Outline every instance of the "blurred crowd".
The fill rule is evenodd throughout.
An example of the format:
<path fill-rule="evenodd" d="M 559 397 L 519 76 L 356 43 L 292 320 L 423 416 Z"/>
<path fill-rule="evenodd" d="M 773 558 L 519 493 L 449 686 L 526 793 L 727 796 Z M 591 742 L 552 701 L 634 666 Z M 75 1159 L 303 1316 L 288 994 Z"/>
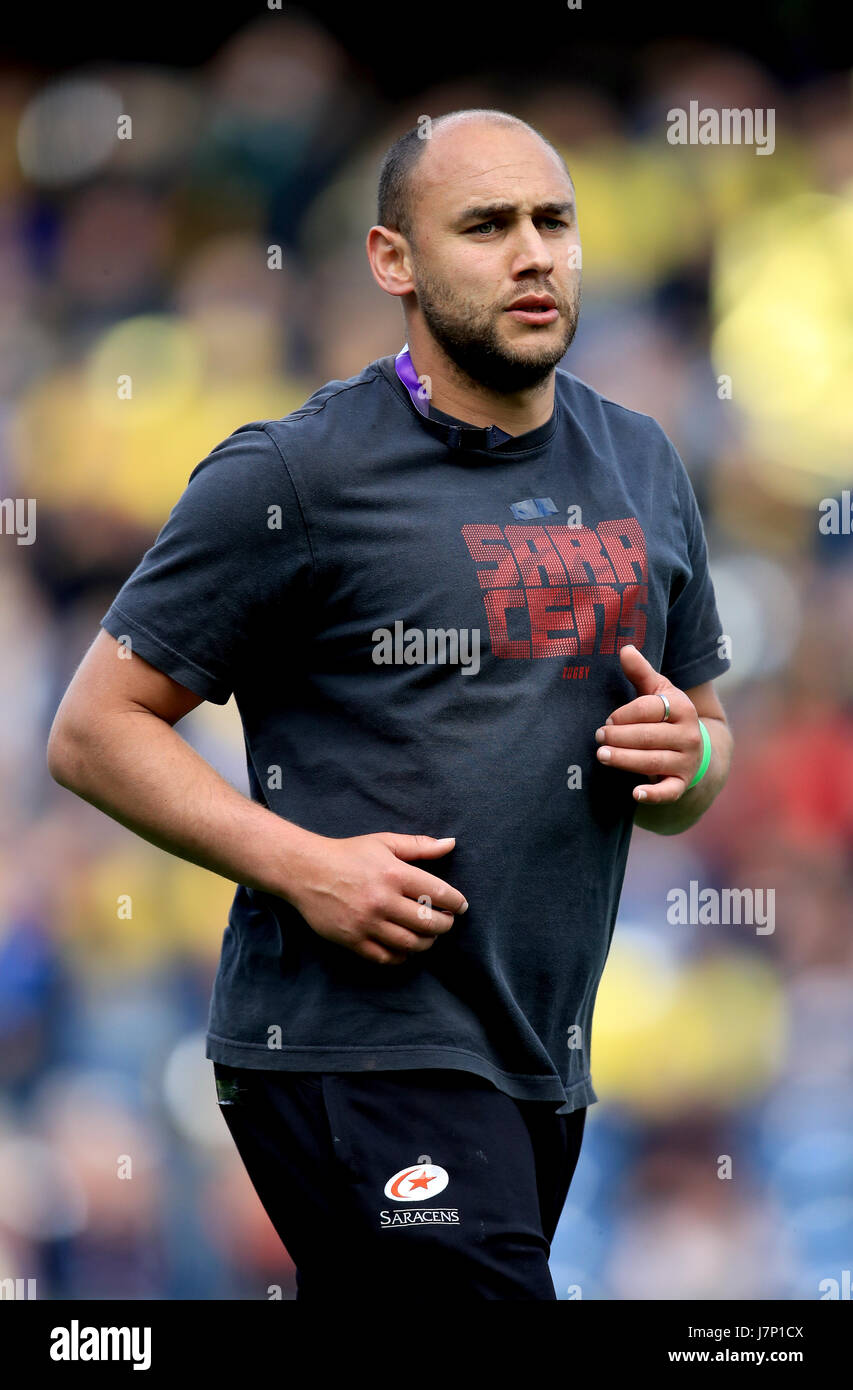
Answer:
<path fill-rule="evenodd" d="M 598 998 L 590 1061 L 600 1103 L 590 1109 L 580 1162 L 551 1256 L 559 1299 L 817 1299 L 853 1265 L 853 535 L 818 529 L 821 502 L 853 486 L 853 129 L 849 75 L 782 85 L 752 58 L 691 42 L 656 43 L 637 55 L 635 91 L 618 101 L 600 87 L 479 77 L 429 89 L 390 107 L 321 25 L 275 12 L 239 31 L 200 68 L 97 64 L 51 76 L 7 66 L 0 91 L 0 498 L 37 499 L 36 538 L 0 532 L 0 1278 L 37 1278 L 38 1298 L 293 1298 L 293 1269 L 252 1189 L 218 1111 L 204 1040 L 209 995 L 234 885 L 152 847 L 50 780 L 44 746 L 58 702 L 114 594 L 158 532 L 198 460 L 242 422 L 285 415 L 328 379 L 347 377 L 404 342 L 400 305 L 375 287 L 364 252 L 382 153 L 419 116 L 479 105 L 506 109 L 530 121 L 564 152 L 577 189 L 585 282 L 579 331 L 563 365 L 606 395 L 657 418 L 681 452 L 702 506 L 718 602 L 734 665 L 717 685 L 736 738 L 730 784 L 700 824 L 678 837 L 635 831 L 615 939 Z M 776 149 L 669 144 L 667 111 L 699 106 L 776 110 Z M 666 894 L 695 880 L 703 887 L 774 890 L 774 927 L 671 924 Z M 234 705 L 200 705 L 180 732 L 234 784 L 247 791 L 242 735 Z"/>

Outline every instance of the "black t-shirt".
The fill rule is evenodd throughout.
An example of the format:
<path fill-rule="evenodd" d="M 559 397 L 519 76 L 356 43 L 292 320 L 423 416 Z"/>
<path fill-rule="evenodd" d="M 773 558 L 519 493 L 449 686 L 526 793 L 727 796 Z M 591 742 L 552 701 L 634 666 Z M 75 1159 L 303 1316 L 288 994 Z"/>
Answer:
<path fill-rule="evenodd" d="M 696 499 L 678 454 L 655 420 L 609 401 L 563 369 L 557 369 L 554 412 L 544 425 L 513 438 L 417 410 L 389 355 L 345 381 L 330 381 L 284 419 L 254 421 L 237 429 L 196 466 L 162 530 L 100 622 L 151 664 L 214 704 L 234 695 L 244 727 L 251 797 L 310 831 L 336 838 L 382 831 L 457 837 L 453 851 L 417 864 L 464 893 L 470 908 L 429 948 L 399 965 L 381 966 L 317 935 L 289 902 L 239 885 L 229 915 L 210 1010 L 207 1057 L 230 1065 L 283 1070 L 340 1071 L 452 1068 L 477 1073 L 514 1098 L 550 1101 L 564 1114 L 597 1100 L 589 1070 L 593 1006 L 614 928 L 635 810 L 631 788 L 646 779 L 600 765 L 593 733 L 613 709 L 636 696 L 616 653 L 629 641 L 682 690 L 728 670 Z"/>

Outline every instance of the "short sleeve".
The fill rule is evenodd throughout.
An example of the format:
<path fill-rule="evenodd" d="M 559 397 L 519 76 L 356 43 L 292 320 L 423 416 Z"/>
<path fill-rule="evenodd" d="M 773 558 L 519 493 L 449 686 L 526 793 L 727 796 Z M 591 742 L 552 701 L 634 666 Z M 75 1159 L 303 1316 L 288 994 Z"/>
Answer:
<path fill-rule="evenodd" d="M 278 445 L 259 422 L 238 428 L 197 464 L 160 532 L 99 622 L 116 639 L 129 638 L 132 651 L 173 679 L 213 703 L 224 704 L 245 677 L 260 649 L 269 649 L 272 634 L 306 611 L 313 580 L 313 556 L 300 501 Z"/>
<path fill-rule="evenodd" d="M 706 540 L 700 512 L 689 476 L 675 448 L 667 441 L 674 470 L 676 507 L 682 530 L 685 562 L 674 577 L 670 592 L 665 643 L 660 673 L 681 689 L 688 689 L 718 677 L 730 668 L 731 662 L 717 607 L 708 561 Z"/>

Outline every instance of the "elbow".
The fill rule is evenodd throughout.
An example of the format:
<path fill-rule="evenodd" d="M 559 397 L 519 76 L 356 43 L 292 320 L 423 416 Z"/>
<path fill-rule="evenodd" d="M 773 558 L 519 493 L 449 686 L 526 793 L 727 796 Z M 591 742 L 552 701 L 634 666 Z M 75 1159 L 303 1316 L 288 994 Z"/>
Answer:
<path fill-rule="evenodd" d="M 54 721 L 49 734 L 46 751 L 47 768 L 50 776 L 57 783 L 67 789 L 74 790 L 76 761 L 74 739 L 62 721 L 57 717 Z"/>

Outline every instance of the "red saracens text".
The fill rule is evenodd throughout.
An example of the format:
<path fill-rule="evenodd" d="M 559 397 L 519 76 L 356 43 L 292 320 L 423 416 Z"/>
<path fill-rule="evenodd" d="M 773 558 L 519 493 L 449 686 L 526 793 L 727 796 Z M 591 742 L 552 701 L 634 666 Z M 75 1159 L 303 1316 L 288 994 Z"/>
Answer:
<path fill-rule="evenodd" d="M 467 523 L 461 531 L 477 570 L 484 601 L 492 651 L 497 657 L 521 659 L 614 654 L 630 642 L 641 650 L 645 636 L 648 593 L 647 549 L 644 534 L 636 517 L 602 521 L 595 528 L 555 524 L 541 525 Z"/>

